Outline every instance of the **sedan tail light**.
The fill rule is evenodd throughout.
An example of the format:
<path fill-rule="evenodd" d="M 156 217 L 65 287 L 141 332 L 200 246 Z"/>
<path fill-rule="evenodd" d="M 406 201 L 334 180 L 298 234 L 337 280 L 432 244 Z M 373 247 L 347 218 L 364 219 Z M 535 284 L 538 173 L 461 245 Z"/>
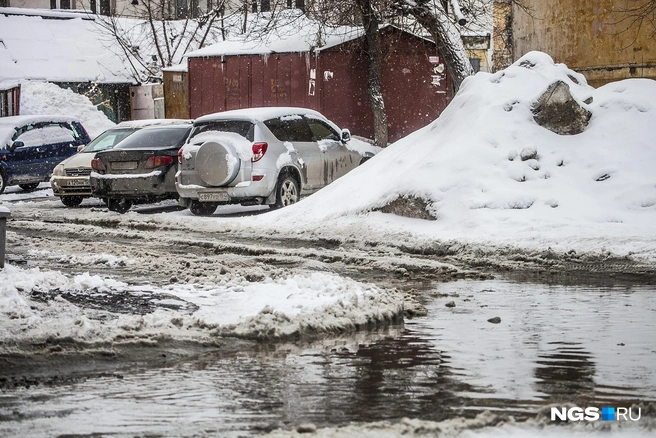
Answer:
<path fill-rule="evenodd" d="M 177 155 L 177 159 L 179 164 L 182 164 L 182 149 L 184 148 L 180 148 L 178 151 Z"/>
<path fill-rule="evenodd" d="M 106 169 L 104 165 L 100 159 L 98 158 L 94 158 L 91 163 L 91 166 L 93 170 L 100 171 L 105 171 Z"/>
<path fill-rule="evenodd" d="M 147 160 L 144 166 L 145 169 L 149 169 L 154 168 L 170 165 L 174 162 L 174 158 L 170 156 L 150 156 Z"/>
<path fill-rule="evenodd" d="M 258 143 L 254 143 L 252 146 L 252 151 L 253 155 L 251 159 L 252 162 L 256 162 L 263 158 L 268 148 L 268 144 L 265 142 L 262 142 Z"/>

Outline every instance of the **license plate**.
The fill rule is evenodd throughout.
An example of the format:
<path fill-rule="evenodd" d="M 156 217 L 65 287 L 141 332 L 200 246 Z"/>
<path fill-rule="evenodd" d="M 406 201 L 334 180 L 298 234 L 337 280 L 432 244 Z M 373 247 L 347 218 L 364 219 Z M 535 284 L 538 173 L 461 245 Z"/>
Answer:
<path fill-rule="evenodd" d="M 87 186 L 89 185 L 89 181 L 87 180 L 70 180 L 67 182 L 67 186 Z"/>
<path fill-rule="evenodd" d="M 112 169 L 121 170 L 132 170 L 137 169 L 138 165 L 139 164 L 135 161 L 128 161 L 124 162 L 112 162 L 111 165 Z"/>
<path fill-rule="evenodd" d="M 229 197 L 227 193 L 223 192 L 219 192 L 215 193 L 200 193 L 199 196 L 199 201 L 204 202 L 225 202 L 229 201 Z"/>

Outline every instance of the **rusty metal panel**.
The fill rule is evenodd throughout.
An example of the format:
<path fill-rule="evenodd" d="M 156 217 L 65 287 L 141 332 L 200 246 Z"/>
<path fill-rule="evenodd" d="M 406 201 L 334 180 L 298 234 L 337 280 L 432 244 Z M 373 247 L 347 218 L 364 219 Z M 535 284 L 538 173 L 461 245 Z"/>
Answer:
<path fill-rule="evenodd" d="M 277 76 L 278 60 L 275 55 L 264 56 L 263 80 L 264 86 L 264 92 L 262 98 L 262 106 L 266 107 L 269 106 L 276 106 L 277 102 L 278 84 Z"/>
<path fill-rule="evenodd" d="M 240 69 L 239 73 L 240 81 L 240 108 L 248 108 L 251 106 L 250 102 L 251 88 L 250 86 L 252 74 L 251 71 L 251 64 L 252 56 L 240 56 Z"/>
<path fill-rule="evenodd" d="M 287 54 L 285 55 L 278 55 L 277 77 L 276 90 L 276 106 L 290 106 L 291 102 L 291 56 Z"/>
<path fill-rule="evenodd" d="M 213 58 L 214 62 L 212 64 L 212 80 L 205 91 L 208 94 L 213 96 L 213 101 L 209 111 L 209 113 L 224 111 L 226 110 L 226 86 L 227 68 L 230 58 Z"/>
<path fill-rule="evenodd" d="M 227 57 L 225 65 L 224 87 L 225 91 L 225 110 L 232 110 L 240 108 L 240 100 L 241 96 L 240 89 L 240 56 L 235 56 L 233 57 Z M 219 111 L 224 109 L 220 109 Z"/>
<path fill-rule="evenodd" d="M 353 134 L 371 138 L 373 134 L 373 122 L 368 100 L 368 59 L 363 46 L 364 38 L 323 51 L 318 55 L 293 53 L 265 55 L 226 56 L 222 64 L 220 56 L 204 60 L 190 59 L 189 69 L 191 117 L 197 117 L 202 114 L 236 108 L 274 106 L 302 106 L 319 110 L 341 127 L 350 129 Z M 433 121 L 446 106 L 450 98 L 450 79 L 445 70 L 441 71 L 441 59 L 437 54 L 435 45 L 420 38 L 391 28 L 381 33 L 384 49 L 383 72 L 383 90 L 389 125 L 389 138 L 392 142 Z"/>
<path fill-rule="evenodd" d="M 368 102 L 367 90 L 368 78 L 367 74 L 368 66 L 366 58 L 353 51 L 338 51 L 322 52 L 320 56 L 320 67 L 317 72 L 317 80 L 320 84 L 321 90 L 321 112 L 328 118 L 342 128 L 348 128 L 353 134 L 371 138 L 373 134 L 373 121 Z"/>
<path fill-rule="evenodd" d="M 202 101 L 201 91 L 202 87 L 202 75 L 203 67 L 202 59 L 196 58 L 189 58 L 188 63 L 189 97 L 189 113 L 191 118 L 195 118 L 203 114 L 201 109 Z"/>
<path fill-rule="evenodd" d="M 305 54 L 289 54 L 290 62 L 290 84 L 289 89 L 290 99 L 289 101 L 292 106 L 307 107 L 308 105 L 307 98 L 308 94 L 307 85 L 306 87 L 307 81 L 308 71 Z"/>
<path fill-rule="evenodd" d="M 385 57 L 383 64 L 383 93 L 387 112 L 390 141 L 395 141 L 424 126 L 435 120 L 448 104 L 448 83 L 446 66 L 443 58 L 438 55 L 432 44 L 417 44 L 416 40 L 409 39 L 406 33 L 395 32 L 389 32 L 383 40 Z M 413 96 L 407 100 L 406 96 Z"/>
<path fill-rule="evenodd" d="M 264 76 L 264 56 L 251 56 L 251 76 L 250 81 L 251 85 L 250 92 L 250 103 L 251 107 L 263 107 L 265 89 Z"/>

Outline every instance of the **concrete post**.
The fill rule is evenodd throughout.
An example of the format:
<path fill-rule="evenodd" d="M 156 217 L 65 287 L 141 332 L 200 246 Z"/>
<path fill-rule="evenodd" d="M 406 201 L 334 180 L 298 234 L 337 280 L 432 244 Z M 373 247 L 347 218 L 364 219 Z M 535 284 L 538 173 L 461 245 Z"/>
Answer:
<path fill-rule="evenodd" d="M 0 269 L 4 268 L 5 258 L 5 253 L 6 231 L 6 224 L 7 220 L 11 215 L 9 210 L 5 207 L 0 206 Z"/>

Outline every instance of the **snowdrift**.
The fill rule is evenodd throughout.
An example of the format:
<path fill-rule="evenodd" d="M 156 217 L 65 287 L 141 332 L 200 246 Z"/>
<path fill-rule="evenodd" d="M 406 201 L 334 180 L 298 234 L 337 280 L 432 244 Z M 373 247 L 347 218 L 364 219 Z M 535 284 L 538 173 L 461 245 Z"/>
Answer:
<path fill-rule="evenodd" d="M 75 93 L 68 89 L 64 89 L 52 83 L 45 82 L 23 81 L 21 85 L 21 115 L 41 115 L 54 114 L 70 116 L 79 118 L 92 139 L 115 124 L 85 96 Z"/>
<path fill-rule="evenodd" d="M 653 140 L 656 135 L 656 81 L 644 79 L 623 80 L 595 89 L 587 85 L 584 77 L 540 52 L 531 52 L 505 70 L 493 74 L 481 73 L 467 79 L 451 103 L 435 122 L 388 147 L 367 163 L 299 204 L 275 213 L 278 224 L 291 224 L 299 231 L 343 226 L 369 233 L 373 226 L 378 233 L 409 231 L 420 236 L 494 244 L 511 244 L 597 251 L 609 248 L 621 253 L 638 252 L 653 257 L 656 250 L 656 175 L 653 170 L 656 159 L 656 148 Z M 549 86 L 557 80 L 565 82 L 578 102 L 593 113 L 585 132 L 575 135 L 557 135 L 534 122 L 531 106 Z M 403 197 L 419 200 L 434 221 L 393 217 L 376 211 Z"/>
<path fill-rule="evenodd" d="M 72 278 L 55 271 L 42 271 L 37 268 L 23 269 L 7 264 L 0 274 L 0 349 L 7 351 L 26 345 L 46 344 L 54 341 L 88 345 L 121 342 L 153 342 L 159 339 L 171 339 L 207 342 L 223 336 L 257 340 L 310 338 L 325 334 L 342 333 L 403 320 L 404 298 L 397 293 L 327 273 L 309 273 L 292 275 L 282 278 L 250 282 L 242 278 L 234 278 L 219 284 L 181 284 L 163 288 L 148 286 L 133 286 L 116 280 L 83 273 Z M 114 311 L 100 310 L 97 303 L 103 303 Z M 104 260 L 110 264 L 121 261 L 110 257 Z"/>

